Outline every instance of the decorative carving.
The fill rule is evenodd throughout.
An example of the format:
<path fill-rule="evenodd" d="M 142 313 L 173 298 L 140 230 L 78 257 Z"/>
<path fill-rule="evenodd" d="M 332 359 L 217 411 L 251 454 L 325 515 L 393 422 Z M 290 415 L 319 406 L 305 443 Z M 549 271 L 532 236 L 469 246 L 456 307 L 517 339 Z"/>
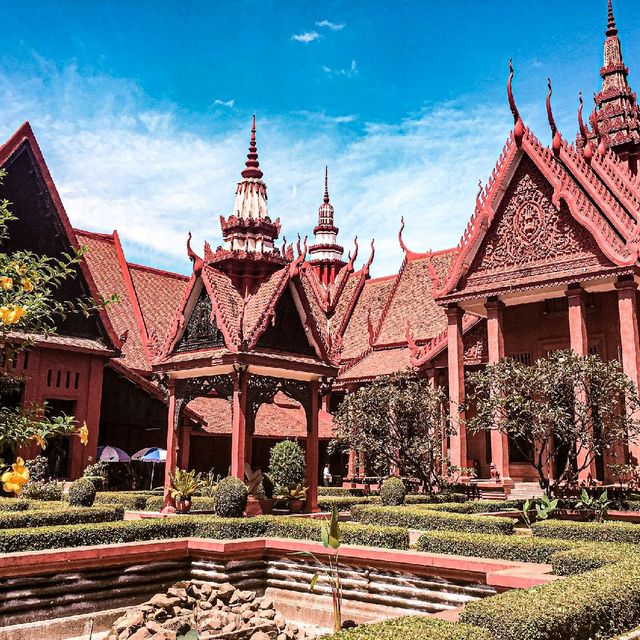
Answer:
<path fill-rule="evenodd" d="M 474 284 L 503 280 L 505 272 L 510 272 L 510 278 L 523 268 L 529 276 L 532 269 L 541 268 L 543 272 L 561 271 L 567 268 L 567 264 L 578 259 L 583 264 L 601 264 L 601 253 L 590 233 L 580 225 L 565 211 L 557 209 L 552 203 L 553 193 L 551 187 L 530 161 L 523 161 L 507 191 L 493 229 L 488 234 L 484 251 L 479 254 L 478 262 L 468 277 L 468 282 Z"/>
<path fill-rule="evenodd" d="M 486 323 L 482 322 L 477 324 L 464 334 L 463 340 L 464 350 L 464 363 L 469 365 L 487 362 L 488 358 L 488 345 L 486 327 Z"/>
<path fill-rule="evenodd" d="M 204 287 L 195 305 L 187 323 L 183 334 L 175 349 L 176 352 L 181 352 L 195 350 L 204 348 L 225 347 L 224 336 L 218 327 L 212 309 L 212 304 L 208 294 Z"/>

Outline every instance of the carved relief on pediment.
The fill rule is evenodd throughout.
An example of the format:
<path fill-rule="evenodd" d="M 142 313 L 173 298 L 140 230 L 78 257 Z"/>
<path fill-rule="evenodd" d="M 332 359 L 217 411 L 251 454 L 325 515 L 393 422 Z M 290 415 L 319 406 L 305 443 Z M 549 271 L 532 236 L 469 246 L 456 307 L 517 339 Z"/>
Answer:
<path fill-rule="evenodd" d="M 488 359 L 488 341 L 486 327 L 486 322 L 481 321 L 470 329 L 463 337 L 464 359 L 464 363 L 468 365 L 485 363 Z"/>
<path fill-rule="evenodd" d="M 524 270 L 530 275 L 548 272 L 554 272 L 573 267 L 578 260 L 584 266 L 601 264 L 604 258 L 594 239 L 588 231 L 572 218 L 564 204 L 559 211 L 552 203 L 552 188 L 531 162 L 525 159 L 516 172 L 502 202 L 468 278 L 468 282 L 475 284 L 486 279 L 496 281 L 495 275 L 508 273 L 514 275 Z"/>

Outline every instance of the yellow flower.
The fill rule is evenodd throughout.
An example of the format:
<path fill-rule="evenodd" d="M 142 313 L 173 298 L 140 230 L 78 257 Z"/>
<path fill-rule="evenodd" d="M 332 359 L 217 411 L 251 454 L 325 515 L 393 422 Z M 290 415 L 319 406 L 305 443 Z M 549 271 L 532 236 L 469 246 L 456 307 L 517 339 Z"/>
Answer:
<path fill-rule="evenodd" d="M 18 457 L 15 463 L 11 465 L 11 469 L 5 472 L 0 479 L 3 484 L 3 488 L 5 492 L 19 494 L 22 490 L 23 486 L 28 483 L 30 477 L 29 470 L 25 467 L 23 458 Z"/>
<path fill-rule="evenodd" d="M 34 440 L 39 447 L 44 450 L 46 447 L 46 441 L 42 436 L 41 434 L 36 434 L 30 439 Z"/>
<path fill-rule="evenodd" d="M 25 266 L 20 264 L 16 262 L 14 262 L 10 264 L 10 266 L 18 275 L 22 276 L 26 274 L 27 270 Z"/>
<path fill-rule="evenodd" d="M 25 292 L 30 292 L 34 289 L 34 285 L 33 284 L 29 278 L 22 278 L 21 280 L 21 284 Z"/>
<path fill-rule="evenodd" d="M 88 443 L 89 430 L 87 425 L 85 421 L 83 424 L 80 428 L 79 431 L 80 440 L 83 445 L 87 445 Z"/>
<path fill-rule="evenodd" d="M 0 319 L 3 324 L 16 324 L 25 313 L 25 309 L 19 305 L 13 305 L 11 306 L 4 306 L 0 307 Z"/>
<path fill-rule="evenodd" d="M 0 278 L 0 288 L 4 290 L 10 290 L 13 286 L 13 282 L 12 278 L 5 276 L 1 277 Z"/>

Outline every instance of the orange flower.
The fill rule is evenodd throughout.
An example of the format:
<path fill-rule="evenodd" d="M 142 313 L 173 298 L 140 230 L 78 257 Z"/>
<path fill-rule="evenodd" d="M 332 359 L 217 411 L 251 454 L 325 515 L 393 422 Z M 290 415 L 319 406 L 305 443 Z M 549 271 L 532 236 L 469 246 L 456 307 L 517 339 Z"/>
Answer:
<path fill-rule="evenodd" d="M 82 425 L 80 428 L 78 433 L 80 437 L 80 440 L 83 445 L 87 445 L 88 443 L 89 430 L 87 425 L 84 421 Z"/>
<path fill-rule="evenodd" d="M 0 278 L 0 288 L 4 290 L 10 290 L 13 286 L 13 282 L 12 278 L 5 276 L 1 277 Z"/>
<path fill-rule="evenodd" d="M 22 287 L 25 292 L 29 292 L 33 291 L 34 287 L 33 283 L 32 282 L 29 278 L 23 278 L 22 277 L 21 282 Z"/>
<path fill-rule="evenodd" d="M 25 313 L 25 309 L 19 305 L 13 305 L 11 306 L 4 306 L 0 307 L 0 321 L 4 324 L 16 324 Z"/>
<path fill-rule="evenodd" d="M 11 469 L 5 472 L 0 479 L 3 484 L 3 488 L 5 492 L 19 494 L 22 490 L 23 486 L 28 483 L 30 476 L 29 471 L 24 464 L 24 460 L 20 457 L 18 457 L 15 463 L 11 465 Z"/>
<path fill-rule="evenodd" d="M 46 441 L 42 436 L 41 434 L 36 434 L 30 439 L 34 440 L 39 447 L 44 450 L 46 447 Z"/>

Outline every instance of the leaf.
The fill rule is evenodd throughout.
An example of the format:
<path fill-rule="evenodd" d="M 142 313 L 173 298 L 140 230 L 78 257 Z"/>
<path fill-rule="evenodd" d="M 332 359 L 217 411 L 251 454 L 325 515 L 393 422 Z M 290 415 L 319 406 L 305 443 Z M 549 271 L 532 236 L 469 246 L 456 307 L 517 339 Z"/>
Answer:
<path fill-rule="evenodd" d="M 315 588 L 319 578 L 319 576 L 316 572 L 312 578 L 310 582 L 310 589 L 313 590 Z"/>
<path fill-rule="evenodd" d="M 328 527 L 324 524 L 323 524 L 321 532 L 323 546 L 327 548 L 329 547 L 329 531 Z"/>

